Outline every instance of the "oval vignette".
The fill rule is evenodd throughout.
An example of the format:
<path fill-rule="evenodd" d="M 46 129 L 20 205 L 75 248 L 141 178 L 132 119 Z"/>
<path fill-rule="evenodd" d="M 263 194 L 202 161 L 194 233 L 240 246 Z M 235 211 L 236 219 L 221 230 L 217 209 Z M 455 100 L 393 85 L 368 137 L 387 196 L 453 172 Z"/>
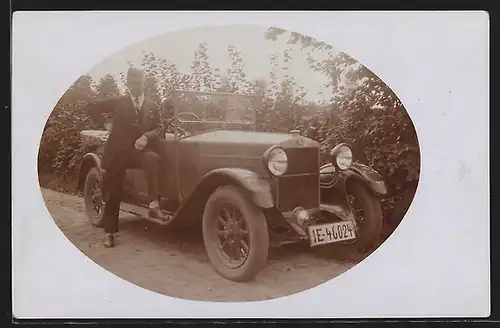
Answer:
<path fill-rule="evenodd" d="M 420 152 L 415 128 L 402 103 L 388 85 L 367 68 L 348 55 L 316 39 L 278 28 L 240 25 L 191 28 L 153 37 L 132 45 L 107 58 L 79 78 L 62 96 L 49 117 L 42 134 L 38 159 L 39 182 L 46 205 L 55 222 L 73 244 L 97 264 L 125 280 L 152 291 L 174 297 L 200 301 L 257 301 L 291 295 L 323 284 L 353 267 L 383 243 L 397 228 L 413 200 L 420 176 Z M 89 101 L 98 101 L 126 95 L 126 72 L 131 65 L 140 68 L 146 73 L 144 95 L 159 106 L 164 123 L 174 114 L 173 89 L 249 94 L 253 96 L 251 105 L 245 106 L 218 104 L 212 112 L 200 96 L 190 103 L 180 102 L 203 121 L 215 113 L 226 120 L 250 120 L 242 109 L 254 108 L 255 130 L 240 134 L 228 134 L 238 147 L 213 148 L 212 156 L 199 157 L 196 161 L 182 162 L 184 166 L 196 165 L 199 170 L 220 167 L 244 167 L 261 175 L 268 172 L 251 161 L 254 140 L 267 138 L 274 142 L 275 133 L 289 134 L 291 130 L 299 130 L 301 135 L 319 144 L 319 165 L 330 163 L 330 149 L 343 142 L 350 146 L 354 163 L 349 172 L 361 170 L 371 182 L 355 183 L 351 180 L 345 180 L 349 196 L 363 236 L 380 233 L 380 240 L 372 248 L 364 249 L 361 244 L 332 244 L 312 247 L 305 241 L 269 247 L 269 253 L 264 266 L 253 281 L 236 283 L 216 271 L 205 249 L 201 222 L 185 226 L 161 225 L 124 212 L 120 214 L 117 244 L 113 249 L 104 248 L 104 231 L 89 222 L 83 189 L 86 174 L 80 174 L 84 155 L 90 153 L 100 154 L 81 139 L 80 131 L 95 128 L 84 110 Z M 277 198 L 283 208 L 294 202 L 306 204 L 315 201 L 305 197 L 301 190 L 319 190 L 318 180 L 304 179 L 286 184 L 282 179 L 281 198 Z M 146 193 L 145 179 L 138 174 L 129 174 L 125 179 L 128 192 Z M 323 185 L 341 186 L 348 175 L 333 167 L 334 174 L 322 176 Z M 197 175 L 181 174 L 180 186 L 184 192 L 196 184 Z M 306 156 L 304 151 L 286 169 L 310 173 L 301 158 Z M 323 203 L 338 205 L 340 197 L 330 195 L 331 189 L 322 189 Z M 373 182 L 382 177 L 387 194 L 374 197 L 380 185 Z M 268 220 L 267 229 L 274 235 L 282 232 Z M 326 229 L 318 239 L 328 238 L 335 231 Z M 193 135 L 210 132 L 204 130 L 188 130 Z M 131 199 L 146 204 L 139 196 L 133 194 Z M 225 116 L 231 105 L 236 109 L 231 115 Z M 331 223 L 339 217 L 324 215 Z M 161 133 L 171 133 L 172 124 Z M 171 208 L 176 208 L 172 202 L 162 202 Z M 238 252 L 246 256 L 244 244 Z M 383 224 L 376 225 L 378 216 L 383 219 Z M 248 249 L 255 249 L 249 238 Z M 293 237 L 293 226 L 287 225 Z M 286 189 L 295 191 L 287 196 Z M 231 241 L 235 246 L 240 239 Z M 177 193 L 165 191 L 164 195 Z M 281 237 L 288 242 L 291 237 Z"/>

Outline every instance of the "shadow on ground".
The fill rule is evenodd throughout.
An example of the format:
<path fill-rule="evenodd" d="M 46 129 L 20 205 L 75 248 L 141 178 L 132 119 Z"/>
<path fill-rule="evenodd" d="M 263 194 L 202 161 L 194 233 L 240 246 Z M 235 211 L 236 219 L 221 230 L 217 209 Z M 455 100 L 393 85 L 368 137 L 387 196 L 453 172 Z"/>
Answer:
<path fill-rule="evenodd" d="M 124 230 L 136 238 L 146 239 L 158 247 L 163 248 L 175 249 L 184 253 L 190 253 L 198 255 L 205 252 L 201 229 L 174 228 L 166 226 L 161 226 L 131 215 L 127 215 L 120 219 L 120 230 Z M 286 258 L 292 254 L 299 255 L 308 255 L 319 259 L 330 260 L 345 263 L 357 263 L 367 256 L 347 251 L 345 248 L 334 245 L 327 245 L 323 247 L 311 248 L 306 241 L 298 243 L 284 245 L 278 248 L 271 248 L 269 252 L 269 260 L 280 260 Z"/>

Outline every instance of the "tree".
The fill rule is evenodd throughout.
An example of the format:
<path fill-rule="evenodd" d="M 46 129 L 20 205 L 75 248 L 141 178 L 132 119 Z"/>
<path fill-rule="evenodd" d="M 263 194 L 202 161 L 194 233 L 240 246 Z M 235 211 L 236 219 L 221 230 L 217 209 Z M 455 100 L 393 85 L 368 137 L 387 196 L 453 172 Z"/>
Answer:
<path fill-rule="evenodd" d="M 259 129 L 281 132 L 287 132 L 295 128 L 299 128 L 302 123 L 302 118 L 306 112 L 307 108 L 303 99 L 306 94 L 304 87 L 298 85 L 293 77 L 288 74 L 289 68 L 292 62 L 291 49 L 284 49 L 281 65 L 278 61 L 280 57 L 273 53 L 270 58 L 271 62 L 271 70 L 269 73 L 269 82 L 267 85 L 266 95 L 272 100 L 271 105 L 262 107 L 257 115 L 259 124 L 264 124 Z M 280 78 L 278 72 L 284 72 Z M 263 89 L 260 94 L 264 95 Z M 255 87 L 252 92 L 256 92 Z"/>
<path fill-rule="evenodd" d="M 303 125 L 302 118 L 306 113 L 307 107 L 303 106 L 305 103 L 303 99 L 307 93 L 303 86 L 299 86 L 296 81 L 294 76 L 290 76 L 288 73 L 292 60 L 291 49 L 289 48 L 284 50 L 283 55 L 283 63 L 281 69 L 285 73 L 282 81 L 280 85 L 280 89 L 276 97 L 277 105 L 282 112 L 281 117 L 287 127 L 293 126 L 293 128 L 298 128 Z"/>
<path fill-rule="evenodd" d="M 266 39 L 274 41 L 288 34 L 287 44 L 301 44 L 301 49 L 310 52 L 307 56 L 308 63 L 312 70 L 327 76 L 329 81 L 324 87 L 332 90 L 334 95 L 330 101 L 321 104 L 329 113 L 322 121 L 316 120 L 318 127 L 315 137 L 320 138 L 323 161 L 327 159 L 328 153 L 332 147 L 340 142 L 348 142 L 354 149 L 354 154 L 358 160 L 370 165 L 382 173 L 389 190 L 389 197 L 383 199 L 384 213 L 390 223 L 390 232 L 395 227 L 406 211 L 414 194 L 419 180 L 420 164 L 420 154 L 415 129 L 404 107 L 391 89 L 383 81 L 353 58 L 344 53 L 335 53 L 333 48 L 320 41 L 292 32 L 290 33 L 278 28 L 270 28 L 265 35 Z"/>
<path fill-rule="evenodd" d="M 332 47 L 323 42 L 307 36 L 294 32 L 288 32 L 283 29 L 272 27 L 265 34 L 265 39 L 276 41 L 281 36 L 289 33 L 288 44 L 301 45 L 301 49 L 311 51 L 307 56 L 307 61 L 311 69 L 327 77 L 330 81 L 324 87 L 332 90 L 336 96 L 329 101 L 331 103 L 340 98 L 343 93 L 355 86 L 356 82 L 360 80 L 357 74 L 358 70 L 361 66 L 355 59 L 342 52 L 337 53 Z M 316 57 L 322 57 L 320 60 Z"/>
<path fill-rule="evenodd" d="M 273 131 L 273 125 L 274 120 L 272 108 L 275 101 L 269 96 L 269 81 L 261 79 L 252 81 L 252 88 L 254 91 L 254 97 L 255 95 L 253 106 L 256 110 L 256 129 L 260 131 Z"/>
<path fill-rule="evenodd" d="M 122 93 L 121 92 L 115 79 L 113 75 L 108 73 L 102 78 L 101 78 L 99 83 L 96 88 L 97 94 L 98 99 L 104 99 L 120 95 Z"/>
<path fill-rule="evenodd" d="M 177 89 L 186 89 L 187 87 L 183 81 L 186 81 L 186 78 L 178 70 L 177 66 L 173 63 L 165 59 L 160 59 L 160 66 L 159 77 L 160 75 L 159 83 L 159 87 L 162 99 L 167 100 L 171 100 L 173 91 Z"/>
<path fill-rule="evenodd" d="M 213 70 L 210 65 L 208 58 L 208 47 L 206 43 L 201 43 L 197 50 L 194 54 L 191 69 L 193 72 L 191 76 L 190 86 L 192 90 L 211 92 L 215 90 L 215 78 Z"/>
<path fill-rule="evenodd" d="M 162 100 L 162 96 L 159 91 L 158 82 L 160 75 L 160 61 L 154 53 L 150 52 L 149 53 L 143 52 L 142 66 L 143 66 L 145 73 L 145 81 L 144 92 L 146 96 L 161 106 Z"/>
<path fill-rule="evenodd" d="M 233 45 L 228 45 L 228 56 L 231 61 L 231 66 L 227 70 L 226 74 L 229 84 L 229 92 L 244 94 L 250 94 L 253 92 L 251 83 L 247 79 L 246 72 L 245 74 L 244 67 L 243 58 L 241 52 Z"/>
<path fill-rule="evenodd" d="M 392 90 L 372 72 L 345 53 L 338 52 L 322 42 L 300 34 L 273 28 L 264 36 L 269 40 L 275 40 L 279 37 L 288 37 L 289 48 L 270 56 L 271 69 L 267 80 L 249 80 L 245 68 L 243 54 L 233 44 L 227 48 L 231 66 L 224 72 L 210 66 L 207 43 L 200 44 L 193 56 L 192 73 L 181 73 L 175 64 L 166 58 L 161 58 L 151 52 L 144 52 L 141 63 L 146 73 L 146 94 L 164 108 L 164 117 L 170 117 L 172 109 L 172 91 L 191 89 L 208 91 L 231 92 L 254 95 L 252 107 L 256 112 L 257 131 L 276 131 L 287 132 L 295 128 L 302 128 L 302 133 L 320 142 L 323 163 L 330 149 L 340 142 L 347 142 L 353 147 L 355 159 L 371 165 L 381 172 L 389 188 L 390 195 L 383 199 L 384 214 L 388 220 L 393 220 L 392 229 L 405 212 L 414 193 L 419 176 L 420 162 L 418 143 L 413 125 L 402 104 Z M 79 144 L 79 132 L 84 128 L 88 128 L 90 123 L 83 110 L 87 102 L 97 97 L 103 98 L 120 92 L 115 79 L 111 74 L 106 74 L 94 91 L 93 82 L 88 76 L 83 76 L 74 83 L 61 98 L 47 122 L 42 138 L 39 156 L 39 167 L 67 176 L 73 177 L 80 159 L 85 151 Z M 292 58 L 292 45 L 300 45 L 306 53 L 307 63 L 312 70 L 329 78 L 324 87 L 334 91 L 332 99 L 322 102 L 306 101 L 307 92 L 294 78 L 286 73 L 297 58 Z M 187 104 L 193 112 L 218 114 L 224 104 L 220 103 L 211 107 L 204 103 L 195 101 Z M 124 72 L 119 77 L 125 82 Z"/>
<path fill-rule="evenodd" d="M 228 93 L 233 91 L 233 88 L 229 80 L 229 78 L 225 75 L 219 76 L 221 75 L 219 75 L 216 81 L 216 92 Z"/>
<path fill-rule="evenodd" d="M 279 89 L 278 79 L 277 72 L 279 70 L 279 66 L 277 62 L 277 60 L 278 56 L 275 54 L 271 54 L 270 57 L 271 69 L 268 75 L 268 79 L 269 81 L 267 91 L 268 94 L 271 99 L 276 100 Z"/>
<path fill-rule="evenodd" d="M 301 44 L 303 49 L 307 48 L 312 47 L 319 50 L 331 50 L 332 48 L 331 46 L 323 42 L 307 36 L 294 32 L 289 32 L 283 29 L 275 27 L 270 27 L 265 34 L 265 38 L 270 40 L 275 41 L 281 36 L 285 34 L 289 33 L 289 38 L 287 43 L 292 44 Z"/>
<path fill-rule="evenodd" d="M 61 175 L 71 177 L 75 175 L 77 166 L 82 155 L 83 151 L 80 146 L 80 131 L 90 127 L 90 119 L 84 111 L 85 106 L 93 99 L 97 96 L 93 87 L 94 83 L 89 76 L 82 76 L 65 92 L 56 105 L 49 117 L 43 131 L 38 158 L 38 167 L 40 172 L 57 173 Z"/>
<path fill-rule="evenodd" d="M 150 73 L 147 73 L 145 79 L 144 93 L 146 97 L 147 97 L 153 101 L 160 105 L 162 104 L 162 100 L 159 93 L 156 79 L 154 75 Z"/>

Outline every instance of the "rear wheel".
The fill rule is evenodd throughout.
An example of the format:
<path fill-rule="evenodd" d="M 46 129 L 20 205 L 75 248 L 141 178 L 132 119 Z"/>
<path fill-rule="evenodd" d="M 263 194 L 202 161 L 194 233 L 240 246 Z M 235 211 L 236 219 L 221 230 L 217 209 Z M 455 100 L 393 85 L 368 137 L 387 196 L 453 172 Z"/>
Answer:
<path fill-rule="evenodd" d="M 103 227 L 103 218 L 104 200 L 102 194 L 102 178 L 100 173 L 97 167 L 93 167 L 87 174 L 84 186 L 84 197 L 87 216 L 91 224 L 97 227 Z"/>
<path fill-rule="evenodd" d="M 241 189 L 233 186 L 222 186 L 213 193 L 208 200 L 203 215 L 203 237 L 208 256 L 213 266 L 220 275 L 231 280 L 241 282 L 253 279 L 265 265 L 268 257 L 269 239 L 267 223 L 263 212 L 247 199 Z"/>

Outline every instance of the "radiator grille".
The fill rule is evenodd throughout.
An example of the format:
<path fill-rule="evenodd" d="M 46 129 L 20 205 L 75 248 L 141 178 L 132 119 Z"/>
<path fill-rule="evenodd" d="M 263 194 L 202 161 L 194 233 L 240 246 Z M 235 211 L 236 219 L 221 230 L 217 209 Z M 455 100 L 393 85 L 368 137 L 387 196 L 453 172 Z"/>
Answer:
<path fill-rule="evenodd" d="M 281 212 L 286 212 L 291 211 L 298 206 L 308 209 L 319 207 L 319 148 L 285 148 L 288 159 L 288 166 L 287 173 L 283 176 L 276 179 L 273 184 L 275 191 L 277 206 Z"/>
<path fill-rule="evenodd" d="M 285 212 L 291 211 L 298 206 L 308 209 L 319 207 L 319 191 L 318 174 L 312 174 L 310 175 L 306 175 L 283 177 L 280 178 L 277 184 L 277 197 L 278 199 L 277 204 L 280 211 Z"/>
<path fill-rule="evenodd" d="M 286 148 L 285 151 L 287 155 L 288 159 L 288 167 L 286 175 L 294 174 L 313 173 L 318 172 L 319 168 L 319 148 Z"/>

